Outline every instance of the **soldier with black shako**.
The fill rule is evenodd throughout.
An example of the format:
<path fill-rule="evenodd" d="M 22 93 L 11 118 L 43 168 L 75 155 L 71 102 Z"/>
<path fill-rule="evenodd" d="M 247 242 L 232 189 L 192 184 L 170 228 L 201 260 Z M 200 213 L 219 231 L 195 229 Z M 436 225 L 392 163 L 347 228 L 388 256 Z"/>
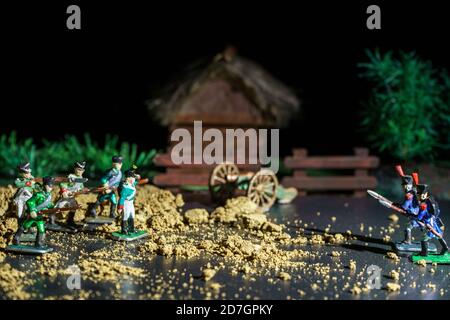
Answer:
<path fill-rule="evenodd" d="M 442 221 L 439 216 L 440 215 L 440 211 L 437 203 L 430 194 L 428 185 L 424 184 L 417 184 L 417 191 L 420 201 L 418 214 L 417 219 L 425 225 L 425 227 L 421 228 L 423 232 L 423 237 L 421 241 L 421 251 L 420 255 L 424 256 L 428 256 L 428 244 L 430 239 L 437 238 L 442 248 L 440 254 L 443 255 L 448 252 L 448 245 L 443 237 L 443 233 L 444 225 Z"/>
<path fill-rule="evenodd" d="M 37 247 L 43 247 L 45 238 L 45 217 L 40 213 L 46 209 L 50 209 L 54 207 L 52 200 L 52 192 L 54 184 L 54 178 L 49 176 L 43 178 L 43 186 L 41 191 L 35 192 L 31 198 L 27 202 L 27 214 L 25 218 L 14 236 L 13 240 L 13 244 L 19 245 L 21 236 L 24 232 L 33 227 L 36 227 L 38 232 L 36 236 L 35 245 Z"/>
<path fill-rule="evenodd" d="M 409 215 L 409 220 L 406 226 L 404 233 L 404 238 L 403 243 L 408 244 L 412 244 L 412 230 L 420 227 L 415 218 L 417 216 L 419 209 L 419 203 L 417 195 L 416 185 L 418 184 L 418 176 L 416 172 L 411 175 L 405 175 L 403 171 L 401 166 L 398 165 L 395 167 L 402 180 L 402 186 L 404 191 L 405 197 L 404 201 L 395 205 L 405 210 Z"/>
<path fill-rule="evenodd" d="M 132 169 L 125 171 L 125 178 L 119 188 L 119 192 L 120 196 L 118 208 L 118 213 L 122 215 L 121 220 L 121 228 L 120 232 L 112 232 L 111 236 L 114 240 L 123 241 L 134 241 L 149 236 L 145 230 L 139 230 L 135 228 L 135 210 L 134 203 L 136 195 L 136 186 L 143 182 L 145 179 L 141 180 L 141 177 L 135 171 L 137 167 L 133 166 Z"/>
<path fill-rule="evenodd" d="M 118 209 L 118 213 L 122 214 L 121 231 L 123 235 L 131 234 L 135 233 L 135 223 L 134 225 L 135 215 L 134 201 L 136 194 L 136 187 L 140 178 L 139 174 L 136 174 L 134 170 L 127 170 L 125 173 L 125 180 L 120 187 L 120 197 Z"/>
<path fill-rule="evenodd" d="M 74 165 L 73 173 L 68 175 L 68 181 L 60 183 L 60 197 L 55 205 L 56 208 L 64 208 L 69 207 L 74 208 L 79 207 L 75 197 L 78 193 L 86 192 L 89 190 L 84 187 L 82 180 L 86 165 L 86 161 L 76 161 Z M 77 230 L 78 226 L 75 222 L 75 216 L 76 210 L 71 210 L 73 211 L 69 211 L 67 219 L 67 226 L 72 230 Z M 50 224 L 56 224 L 55 219 L 55 215 L 50 215 Z"/>
<path fill-rule="evenodd" d="M 14 184 L 18 189 L 13 198 L 14 203 L 16 208 L 16 213 L 19 225 L 22 223 L 25 216 L 24 214 L 26 209 L 26 203 L 32 196 L 35 191 L 39 186 L 35 183 L 31 168 L 30 163 L 26 162 L 18 165 L 19 177 L 15 180 Z"/>
<path fill-rule="evenodd" d="M 116 191 L 120 184 L 122 180 L 122 171 L 121 171 L 123 160 L 121 156 L 117 155 L 112 157 L 112 168 L 105 173 L 101 180 L 102 186 L 102 190 L 93 206 L 90 211 L 90 215 L 95 218 L 97 215 L 97 210 L 101 204 L 105 201 L 110 202 L 110 218 L 116 218 L 116 212 L 118 200 L 117 198 Z"/>

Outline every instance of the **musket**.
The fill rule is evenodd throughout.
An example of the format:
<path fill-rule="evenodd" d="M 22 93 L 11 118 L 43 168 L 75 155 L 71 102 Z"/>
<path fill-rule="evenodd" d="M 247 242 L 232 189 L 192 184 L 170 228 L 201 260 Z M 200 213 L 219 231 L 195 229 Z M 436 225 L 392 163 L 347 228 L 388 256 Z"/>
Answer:
<path fill-rule="evenodd" d="M 55 177 L 54 180 L 55 183 L 67 182 L 74 183 L 86 183 L 88 180 L 88 178 L 77 178 L 59 177 Z M 43 178 L 41 177 L 38 177 L 34 178 L 34 181 L 38 183 L 42 183 L 43 182 Z"/>
<path fill-rule="evenodd" d="M 377 193 L 371 190 L 367 190 L 367 193 L 379 201 L 391 202 L 392 203 L 391 201 Z"/>
<path fill-rule="evenodd" d="M 81 208 L 80 204 L 79 206 L 78 204 L 77 206 L 71 207 L 53 208 L 40 211 L 36 214 L 43 216 L 41 215 L 46 215 L 56 213 L 63 211 L 75 211 Z"/>
<path fill-rule="evenodd" d="M 110 191 L 114 192 L 119 188 L 117 187 L 112 187 L 110 186 L 106 187 L 100 186 L 102 187 L 97 187 L 89 189 L 88 190 L 88 191 L 84 193 L 99 193 L 103 192 L 107 190 L 112 190 Z"/>
<path fill-rule="evenodd" d="M 137 186 L 138 185 L 143 185 L 149 183 L 149 179 L 147 178 L 142 178 L 144 179 L 139 179 L 138 182 Z"/>
<path fill-rule="evenodd" d="M 85 188 L 81 190 L 76 192 L 72 192 L 70 196 L 71 197 L 75 197 L 79 195 L 91 193 L 92 192 L 91 189 L 87 188 Z"/>
<path fill-rule="evenodd" d="M 80 194 L 93 193 L 98 193 L 103 192 L 107 190 L 112 190 L 110 191 L 114 192 L 119 188 L 117 187 L 112 187 L 110 186 L 106 187 L 100 186 L 102 187 L 97 187 L 81 191 L 77 193 L 74 194 L 76 195 Z M 140 179 L 137 184 L 138 185 L 143 185 L 149 183 L 149 179 L 147 178 L 143 178 L 145 179 Z"/>
<path fill-rule="evenodd" d="M 415 217 L 410 214 L 405 210 L 399 207 L 395 206 L 393 202 L 375 192 L 371 190 L 367 190 L 367 193 L 379 201 L 380 204 L 397 212 L 403 215 L 411 218 L 412 217 L 422 228 L 426 228 L 439 238 L 442 238 L 442 234 L 441 234 L 434 229 L 431 225 L 427 224 L 424 223 Z"/>

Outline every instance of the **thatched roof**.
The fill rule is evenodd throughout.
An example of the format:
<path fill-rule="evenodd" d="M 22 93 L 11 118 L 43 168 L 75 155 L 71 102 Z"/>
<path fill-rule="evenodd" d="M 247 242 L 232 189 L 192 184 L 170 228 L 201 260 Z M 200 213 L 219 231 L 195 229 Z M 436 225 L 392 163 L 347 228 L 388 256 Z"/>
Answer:
<path fill-rule="evenodd" d="M 233 49 L 228 48 L 222 53 L 217 55 L 212 59 L 199 61 L 188 67 L 186 71 L 168 86 L 159 98 L 148 101 L 148 107 L 153 116 L 163 125 L 171 125 L 177 122 L 181 114 L 197 113 L 195 114 L 215 113 L 222 117 L 224 110 L 228 108 L 228 114 L 247 114 L 255 124 L 279 127 L 286 126 L 290 118 L 299 110 L 300 102 L 293 92 L 256 63 L 235 54 Z M 236 96 L 234 92 L 239 92 L 240 96 Z M 193 98 L 196 94 L 201 97 Z M 236 117 L 232 116 L 230 120 Z"/>

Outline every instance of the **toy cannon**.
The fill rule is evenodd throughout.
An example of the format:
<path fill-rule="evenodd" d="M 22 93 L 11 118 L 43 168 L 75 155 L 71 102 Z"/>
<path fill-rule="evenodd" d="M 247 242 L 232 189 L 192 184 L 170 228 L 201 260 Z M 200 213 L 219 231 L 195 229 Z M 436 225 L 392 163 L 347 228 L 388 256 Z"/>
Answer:
<path fill-rule="evenodd" d="M 223 204 L 228 199 L 240 195 L 245 195 L 260 208 L 265 211 L 269 210 L 277 199 L 278 180 L 274 172 L 268 169 L 260 169 L 257 173 L 240 174 L 237 166 L 230 163 L 224 163 L 216 166 L 212 171 L 209 182 L 209 189 L 213 200 Z"/>

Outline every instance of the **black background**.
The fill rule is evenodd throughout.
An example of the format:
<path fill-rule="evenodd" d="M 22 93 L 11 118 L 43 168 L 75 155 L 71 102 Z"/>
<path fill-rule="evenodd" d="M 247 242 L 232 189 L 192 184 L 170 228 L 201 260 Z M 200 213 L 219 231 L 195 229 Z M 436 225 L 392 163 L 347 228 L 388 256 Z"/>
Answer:
<path fill-rule="evenodd" d="M 2 4 L 1 29 L 3 60 L 2 118 L 0 133 L 16 130 L 21 137 L 56 139 L 66 133 L 81 134 L 87 130 L 100 140 L 106 133 L 118 134 L 122 139 L 137 142 L 143 147 L 163 148 L 167 141 L 167 132 L 151 121 L 143 103 L 193 60 L 218 54 L 228 44 L 236 45 L 239 53 L 262 64 L 269 72 L 296 90 L 303 101 L 301 117 L 293 119 L 291 127 L 282 131 L 282 153 L 287 153 L 292 146 L 305 146 L 319 153 L 343 152 L 356 145 L 365 145 L 364 138 L 356 128 L 361 101 L 366 101 L 370 86 L 358 76 L 357 63 L 366 60 L 364 48 L 415 50 L 422 57 L 433 61 L 434 66 L 449 68 L 450 50 L 448 46 L 449 14 L 445 9 L 445 1 L 430 1 L 415 3 L 408 1 L 373 2 L 355 1 L 302 1 L 298 3 L 283 1 L 270 2 L 256 1 L 206 1 L 172 2 L 112 1 L 30 2 Z M 68 30 L 66 26 L 66 7 L 71 4 L 79 4 L 81 9 L 82 30 Z M 369 4 L 377 4 L 381 7 L 382 30 L 368 30 L 366 26 L 366 9 Z"/>

